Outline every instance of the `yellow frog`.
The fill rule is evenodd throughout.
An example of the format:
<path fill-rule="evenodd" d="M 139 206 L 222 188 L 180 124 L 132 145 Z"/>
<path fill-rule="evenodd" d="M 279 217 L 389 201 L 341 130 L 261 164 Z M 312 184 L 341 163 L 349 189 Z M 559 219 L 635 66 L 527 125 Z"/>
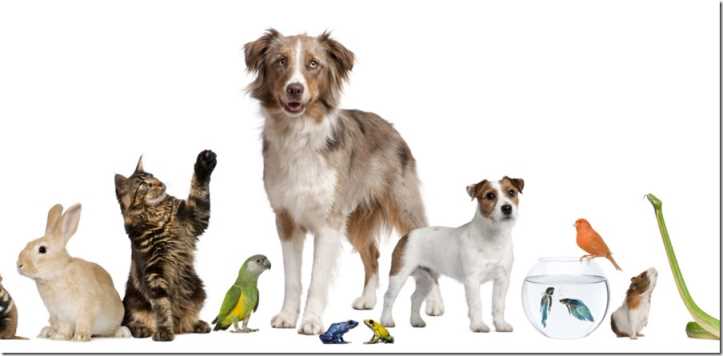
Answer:
<path fill-rule="evenodd" d="M 365 343 L 370 344 L 375 344 L 380 342 L 385 343 L 393 343 L 394 339 L 383 325 L 370 319 L 366 319 L 368 320 L 364 320 L 364 324 L 370 328 L 374 333 L 371 339 Z"/>

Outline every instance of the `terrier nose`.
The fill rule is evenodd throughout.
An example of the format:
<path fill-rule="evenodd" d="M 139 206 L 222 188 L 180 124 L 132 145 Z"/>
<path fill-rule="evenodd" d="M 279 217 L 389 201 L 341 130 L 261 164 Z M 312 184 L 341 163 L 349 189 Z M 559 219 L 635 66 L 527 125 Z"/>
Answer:
<path fill-rule="evenodd" d="M 504 215 L 510 215 L 512 212 L 512 206 L 508 204 L 506 204 L 501 207 L 501 210 Z"/>
<path fill-rule="evenodd" d="M 286 89 L 287 95 L 291 96 L 292 97 L 299 97 L 303 94 L 304 90 L 304 88 L 302 84 L 298 83 L 293 83 L 288 85 Z"/>

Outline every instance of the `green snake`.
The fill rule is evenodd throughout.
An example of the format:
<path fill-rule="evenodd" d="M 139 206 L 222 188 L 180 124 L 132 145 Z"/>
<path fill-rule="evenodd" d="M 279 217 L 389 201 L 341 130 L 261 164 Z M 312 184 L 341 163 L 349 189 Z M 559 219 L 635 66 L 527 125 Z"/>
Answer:
<path fill-rule="evenodd" d="M 688 337 L 702 339 L 720 339 L 720 320 L 716 319 L 702 310 L 693 300 L 688 290 L 678 264 L 664 219 L 662 211 L 662 201 L 652 194 L 647 194 L 646 197 L 653 206 L 668 260 L 679 293 L 685 305 L 694 321 L 687 323 L 686 330 Z"/>

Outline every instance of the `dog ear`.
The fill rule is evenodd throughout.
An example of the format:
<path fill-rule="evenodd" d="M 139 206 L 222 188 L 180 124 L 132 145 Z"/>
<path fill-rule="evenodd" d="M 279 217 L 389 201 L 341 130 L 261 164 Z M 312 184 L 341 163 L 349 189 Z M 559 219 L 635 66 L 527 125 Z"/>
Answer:
<path fill-rule="evenodd" d="M 327 54 L 333 62 L 340 81 L 346 80 L 350 71 L 352 70 L 354 62 L 354 54 L 340 43 L 332 38 L 330 32 L 325 31 L 317 38 L 326 48 Z"/>
<path fill-rule="evenodd" d="M 474 200 L 477 196 L 480 190 L 481 190 L 484 185 L 488 183 L 486 179 L 482 181 L 475 184 L 469 185 L 466 187 L 468 195 L 469 195 L 472 200 Z"/>
<path fill-rule="evenodd" d="M 507 176 L 506 176 L 502 178 L 508 180 L 509 180 L 516 189 L 521 193 L 522 193 L 524 186 L 524 180 L 520 178 L 511 178 Z"/>
<path fill-rule="evenodd" d="M 254 72 L 260 72 L 263 68 L 265 56 L 270 46 L 275 40 L 281 36 L 280 32 L 272 28 L 266 31 L 260 38 L 255 41 L 244 44 L 245 61 L 247 70 Z"/>

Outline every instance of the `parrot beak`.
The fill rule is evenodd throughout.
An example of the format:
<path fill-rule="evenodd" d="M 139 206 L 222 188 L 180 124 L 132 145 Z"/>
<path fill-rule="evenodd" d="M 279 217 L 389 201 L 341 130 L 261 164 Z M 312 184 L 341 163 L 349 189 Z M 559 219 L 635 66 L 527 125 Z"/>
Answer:
<path fill-rule="evenodd" d="M 270 270 L 271 269 L 271 265 L 270 261 L 266 260 L 264 266 L 267 270 Z"/>

